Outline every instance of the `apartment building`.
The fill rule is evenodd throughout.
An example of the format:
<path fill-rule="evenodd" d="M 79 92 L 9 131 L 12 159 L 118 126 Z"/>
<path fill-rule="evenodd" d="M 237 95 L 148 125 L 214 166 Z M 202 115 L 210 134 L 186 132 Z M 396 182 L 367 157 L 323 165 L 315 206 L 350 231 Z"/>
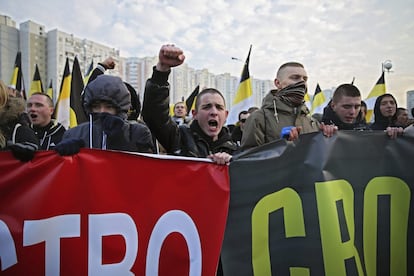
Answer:
<path fill-rule="evenodd" d="M 72 70 L 73 62 L 77 56 L 81 70 L 85 74 L 91 63 L 95 65 L 99 62 L 110 56 L 116 60 L 116 66 L 114 70 L 110 70 L 106 73 L 119 76 L 129 83 L 136 89 L 142 102 L 146 80 L 151 76 L 153 67 L 157 61 L 157 57 L 121 57 L 120 50 L 85 38 L 81 38 L 58 29 L 47 30 L 45 26 L 31 20 L 21 23 L 18 28 L 12 18 L 5 15 L 0 15 L 0 78 L 7 82 L 11 79 L 15 58 L 18 51 L 22 52 L 22 68 L 26 91 L 29 91 L 35 68 L 37 63 L 45 92 L 50 82 L 52 84 L 54 92 L 53 98 L 55 102 L 58 97 L 66 60 L 68 60 L 70 70 Z M 198 84 L 201 88 L 212 87 L 222 91 L 229 109 L 237 91 L 240 78 L 239 76 L 232 76 L 228 73 L 214 75 L 205 68 L 201 69 L 194 69 L 185 64 L 173 69 L 169 79 L 171 89 L 170 100 L 172 104 L 189 96 Z M 263 97 L 273 86 L 273 81 L 267 80 L 263 81 L 251 78 L 255 105 L 260 106 Z"/>

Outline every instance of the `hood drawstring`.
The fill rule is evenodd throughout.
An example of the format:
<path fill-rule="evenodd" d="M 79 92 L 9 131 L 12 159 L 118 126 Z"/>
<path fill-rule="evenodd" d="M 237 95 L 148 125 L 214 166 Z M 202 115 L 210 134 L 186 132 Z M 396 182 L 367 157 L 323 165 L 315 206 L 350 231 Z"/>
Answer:
<path fill-rule="evenodd" d="M 278 112 L 277 113 L 276 101 L 277 100 L 273 99 L 274 113 L 275 118 L 277 123 L 279 123 Z"/>
<path fill-rule="evenodd" d="M 45 131 L 43 136 L 40 140 L 40 146 L 42 146 L 44 142 L 46 137 L 47 131 Z M 49 149 L 50 139 L 49 140 L 49 144 L 47 145 L 47 149 Z"/>
<path fill-rule="evenodd" d="M 102 131 L 102 149 L 105 150 L 107 149 L 107 137 L 106 133 Z"/>
<path fill-rule="evenodd" d="M 92 148 L 93 141 L 92 137 L 93 139 L 92 124 L 92 114 L 89 114 L 89 148 Z"/>
<path fill-rule="evenodd" d="M 47 150 L 49 150 L 50 149 L 51 139 L 53 137 L 49 136 L 48 139 L 47 146 Z"/>
<path fill-rule="evenodd" d="M 89 148 L 93 149 L 93 118 L 92 114 L 89 114 Z M 105 132 L 103 130 L 102 132 L 102 144 L 101 149 L 106 150 L 107 148 L 107 136 Z"/>

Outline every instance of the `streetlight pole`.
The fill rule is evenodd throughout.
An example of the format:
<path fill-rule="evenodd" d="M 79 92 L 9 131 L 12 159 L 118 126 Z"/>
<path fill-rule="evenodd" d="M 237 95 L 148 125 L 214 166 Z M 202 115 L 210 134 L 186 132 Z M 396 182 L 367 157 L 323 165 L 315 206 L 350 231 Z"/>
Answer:
<path fill-rule="evenodd" d="M 382 71 L 385 72 L 385 70 L 389 73 L 393 71 L 390 71 L 393 65 L 392 64 L 391 60 L 385 60 L 382 64 Z"/>
<path fill-rule="evenodd" d="M 392 67 L 392 64 L 391 60 L 384 60 L 386 61 L 382 62 L 382 71 L 383 75 L 385 71 L 388 73 L 393 72 L 391 71 L 390 71 Z M 385 83 L 385 75 L 384 75 L 384 79 L 385 91 L 387 91 Z"/>

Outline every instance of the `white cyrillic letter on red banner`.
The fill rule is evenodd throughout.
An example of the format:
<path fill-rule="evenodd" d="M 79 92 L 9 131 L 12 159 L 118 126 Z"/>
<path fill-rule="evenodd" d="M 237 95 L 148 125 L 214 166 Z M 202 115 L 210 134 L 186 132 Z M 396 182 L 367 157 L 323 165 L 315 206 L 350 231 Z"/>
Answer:
<path fill-rule="evenodd" d="M 134 264 L 138 251 L 138 234 L 135 223 L 131 217 L 127 214 L 121 213 L 109 214 L 89 215 L 89 234 L 88 257 L 88 275 L 134 275 L 131 271 L 132 267 Z M 121 262 L 113 264 L 102 264 L 102 236 L 119 235 L 125 239 L 126 250 L 124 259 Z"/>
<path fill-rule="evenodd" d="M 23 246 L 28 246 L 40 243 L 45 241 L 45 269 L 46 267 L 45 276 L 60 275 L 60 238 L 80 237 L 80 215 L 73 215 L 63 215 L 41 220 L 29 220 L 24 222 L 23 233 Z"/>
<path fill-rule="evenodd" d="M 174 232 L 180 233 L 186 241 L 189 252 L 190 263 L 189 276 L 197 276 L 201 275 L 202 263 L 202 258 L 201 243 L 197 228 L 190 216 L 184 212 L 179 210 L 174 210 L 166 213 L 158 220 L 154 228 L 149 241 L 146 263 L 146 275 L 158 275 L 159 259 L 161 248 L 164 241 L 168 235 Z"/>

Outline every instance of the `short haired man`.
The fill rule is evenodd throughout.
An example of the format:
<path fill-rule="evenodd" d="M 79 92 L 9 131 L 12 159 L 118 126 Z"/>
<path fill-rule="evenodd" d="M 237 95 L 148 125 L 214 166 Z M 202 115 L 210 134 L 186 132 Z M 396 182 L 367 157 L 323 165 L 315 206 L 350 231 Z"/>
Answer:
<path fill-rule="evenodd" d="M 293 140 L 297 139 L 300 133 L 308 133 L 322 130 L 327 137 L 332 136 L 336 130 L 335 126 L 321 124 L 317 121 L 309 116 L 309 111 L 304 102 L 304 98 L 307 88 L 307 84 L 308 76 L 302 64 L 295 62 L 289 62 L 282 65 L 278 70 L 274 83 L 277 89 L 271 91 L 264 97 L 261 109 L 252 113 L 246 123 L 241 145 L 242 149 L 245 149 L 258 146 L 281 138 L 282 131 L 286 127 L 290 127 L 288 139 Z"/>
<path fill-rule="evenodd" d="M 54 105 L 52 100 L 47 94 L 36 92 L 31 95 L 27 101 L 26 106 L 27 112 L 31 122 L 31 127 L 34 131 L 40 142 L 40 149 L 45 150 L 53 149 L 61 140 L 66 130 L 63 125 L 51 118 L 54 111 Z"/>
<path fill-rule="evenodd" d="M 354 129 L 359 128 L 360 122 L 356 120 L 360 114 L 361 104 L 361 94 L 358 88 L 352 84 L 343 84 L 338 86 L 333 95 L 331 102 L 325 107 L 324 112 L 322 118 L 322 122 L 326 124 L 335 124 L 339 130 L 350 130 Z"/>
<path fill-rule="evenodd" d="M 179 126 L 173 121 L 169 115 L 169 90 L 168 77 L 172 68 L 181 65 L 184 61 L 185 57 L 181 49 L 173 45 L 163 45 L 159 52 L 159 60 L 156 66 L 154 66 L 152 77 L 147 81 L 145 89 L 142 114 L 144 120 L 156 138 L 169 154 L 197 157 L 208 157 L 218 164 L 225 164 L 229 163 L 233 153 L 237 148 L 236 144 L 231 141 L 231 137 L 224 125 L 228 115 L 223 95 L 218 90 L 211 88 L 204 89 L 198 94 L 195 104 L 195 108 L 192 112 L 193 122 L 189 125 L 183 125 Z"/>
<path fill-rule="evenodd" d="M 187 108 L 185 102 L 180 101 L 180 102 L 175 103 L 174 108 L 174 114 L 172 117 L 172 118 L 177 124 L 178 125 L 186 124 L 190 123 L 190 118 L 187 117 Z"/>
<path fill-rule="evenodd" d="M 409 124 L 408 112 L 406 108 L 398 107 L 396 113 L 396 117 L 395 124 L 396 126 L 404 128 L 408 126 Z"/>

